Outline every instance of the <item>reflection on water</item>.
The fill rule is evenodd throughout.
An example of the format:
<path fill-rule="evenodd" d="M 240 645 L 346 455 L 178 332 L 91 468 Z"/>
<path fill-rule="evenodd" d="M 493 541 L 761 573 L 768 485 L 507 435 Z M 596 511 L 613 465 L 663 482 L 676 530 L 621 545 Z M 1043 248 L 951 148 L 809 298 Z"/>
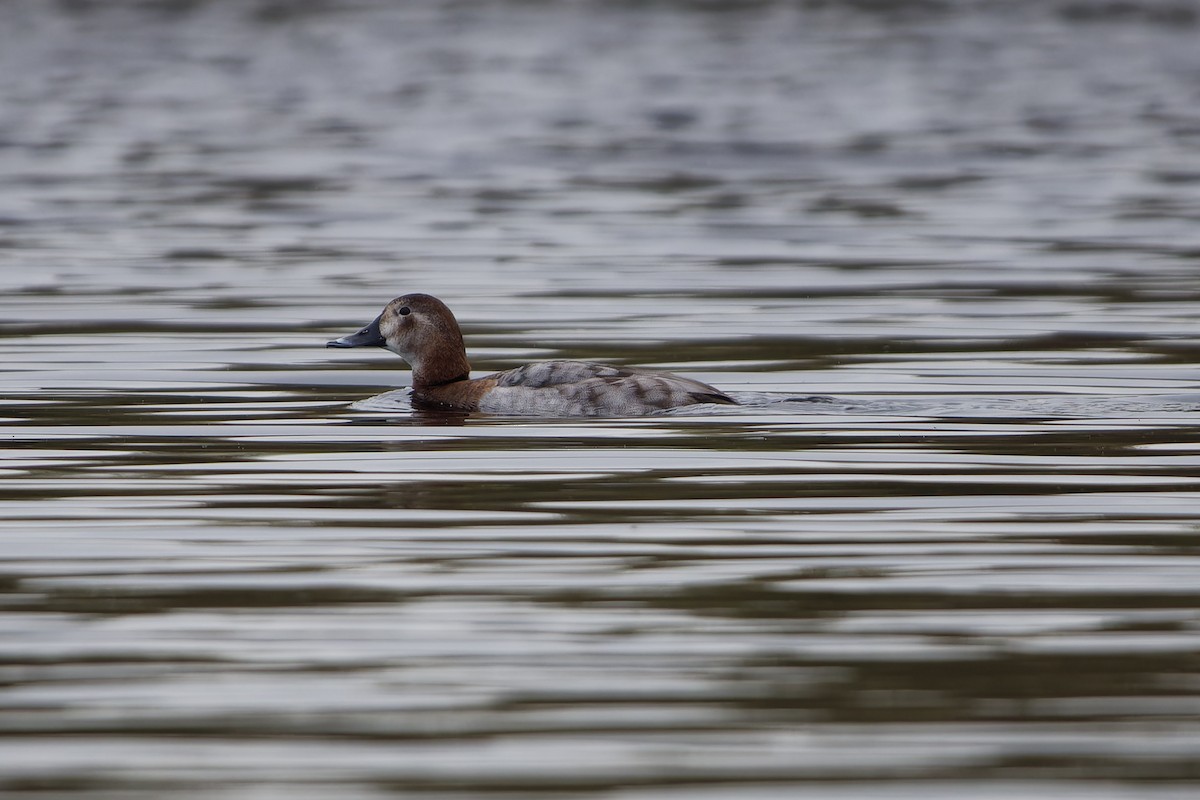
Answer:
<path fill-rule="evenodd" d="M 1184 3 L 968 3 L 367 3 L 7 3 L 0 12 L 0 435 L 0 789 L 6 797 L 382 797 L 1190 798 L 1200 774 L 1200 436 L 1196 322 L 1200 304 L 1196 12 Z M 412 413 L 402 363 L 382 350 L 332 359 L 322 344 L 406 290 L 451 298 L 480 372 L 558 356 L 670 368 L 736 393 L 745 406 L 626 420 L 511 419 Z"/>

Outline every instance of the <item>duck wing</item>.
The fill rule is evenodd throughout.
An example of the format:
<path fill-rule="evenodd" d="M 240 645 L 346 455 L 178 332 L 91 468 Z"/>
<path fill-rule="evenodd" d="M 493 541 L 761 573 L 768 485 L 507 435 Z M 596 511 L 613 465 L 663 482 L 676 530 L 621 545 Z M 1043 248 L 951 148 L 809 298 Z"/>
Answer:
<path fill-rule="evenodd" d="M 487 376 L 497 381 L 497 387 L 520 386 L 537 389 L 578 383 L 593 378 L 613 379 L 646 374 L 650 371 L 618 367 L 592 362 L 569 360 L 555 360 L 529 364 Z"/>
<path fill-rule="evenodd" d="M 620 367 L 590 362 L 560 360 L 532 364 L 487 376 L 495 382 L 497 396 L 511 396 L 518 391 L 526 403 L 549 403 L 562 406 L 565 413 L 589 415 L 600 413 L 635 414 L 700 403 L 738 404 L 734 400 L 708 384 L 662 371 Z"/>

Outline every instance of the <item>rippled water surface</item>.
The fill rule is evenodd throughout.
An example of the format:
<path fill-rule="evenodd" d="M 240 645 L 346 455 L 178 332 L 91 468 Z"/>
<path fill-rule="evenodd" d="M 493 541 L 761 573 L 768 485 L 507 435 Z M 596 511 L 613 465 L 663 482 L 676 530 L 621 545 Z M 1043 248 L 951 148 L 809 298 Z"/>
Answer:
<path fill-rule="evenodd" d="M 672 798 L 1195 798 L 1200 769 L 1200 8 L 1189 2 L 415 2 L 16 2 L 0 7 L 0 786 L 4 798 L 306 798 L 455 797 Z M 388 352 L 325 350 L 322 343 L 370 321 L 388 299 L 409 290 L 438 294 L 457 312 L 480 373 L 543 358 L 576 357 L 678 370 L 736 394 L 746 405 L 635 419 L 549 419 L 419 414 L 402 396 L 409 374 Z"/>

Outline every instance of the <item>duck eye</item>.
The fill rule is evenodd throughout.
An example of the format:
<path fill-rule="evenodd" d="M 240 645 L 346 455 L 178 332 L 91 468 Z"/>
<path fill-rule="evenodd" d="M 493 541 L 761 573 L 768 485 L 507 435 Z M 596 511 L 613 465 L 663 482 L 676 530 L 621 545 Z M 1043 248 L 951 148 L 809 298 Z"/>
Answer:
<path fill-rule="evenodd" d="M 412 310 L 408 306 L 404 306 L 399 309 L 398 313 L 402 316 L 406 316 L 410 314 Z"/>

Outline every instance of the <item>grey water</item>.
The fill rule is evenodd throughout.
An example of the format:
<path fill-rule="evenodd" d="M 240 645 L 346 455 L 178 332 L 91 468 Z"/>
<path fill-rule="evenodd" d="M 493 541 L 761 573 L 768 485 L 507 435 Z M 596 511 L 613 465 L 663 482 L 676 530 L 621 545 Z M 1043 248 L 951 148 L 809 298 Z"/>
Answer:
<path fill-rule="evenodd" d="M 0 8 L 0 793 L 6 798 L 386 798 L 1194 798 L 1200 773 L 1200 7 L 1186 0 L 617 2 L 15 1 Z M 456 311 L 478 373 L 547 358 L 579 358 L 676 370 L 735 394 L 744 404 L 632 419 L 555 419 L 413 412 L 403 362 L 384 351 L 326 351 L 324 341 L 367 323 L 391 297 L 414 290 L 438 295 Z"/>

